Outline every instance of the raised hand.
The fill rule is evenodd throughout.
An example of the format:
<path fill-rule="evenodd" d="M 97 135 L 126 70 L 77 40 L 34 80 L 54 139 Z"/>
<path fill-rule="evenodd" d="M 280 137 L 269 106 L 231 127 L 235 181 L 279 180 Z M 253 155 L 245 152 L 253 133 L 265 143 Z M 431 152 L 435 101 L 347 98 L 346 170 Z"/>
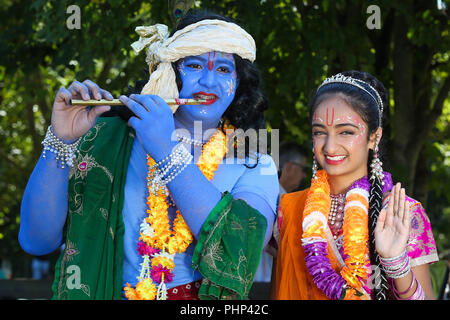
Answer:
<path fill-rule="evenodd" d="M 401 188 L 401 184 L 397 183 L 391 191 L 391 193 L 387 209 L 382 209 L 379 216 L 375 230 L 375 239 L 376 249 L 379 255 L 384 258 L 390 258 L 400 255 L 406 247 L 410 229 L 410 209 L 405 198 L 405 189 Z"/>
<path fill-rule="evenodd" d="M 86 80 L 81 83 L 75 80 L 67 89 L 62 87 L 58 92 L 55 98 L 53 106 L 51 123 L 54 131 L 57 136 L 67 141 L 75 140 L 83 135 L 94 126 L 99 115 L 110 110 L 110 106 L 98 106 L 92 107 L 71 105 L 71 99 L 81 99 L 85 100 L 96 99 L 98 100 L 103 99 L 112 100 L 113 96 L 107 91 L 101 88 L 96 84 L 90 80 Z"/>

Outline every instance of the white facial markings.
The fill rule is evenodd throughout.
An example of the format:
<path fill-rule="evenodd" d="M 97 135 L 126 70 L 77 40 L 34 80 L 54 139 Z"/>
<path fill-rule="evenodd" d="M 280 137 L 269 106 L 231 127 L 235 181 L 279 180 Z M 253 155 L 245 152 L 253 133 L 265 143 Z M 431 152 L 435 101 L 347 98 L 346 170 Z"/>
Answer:
<path fill-rule="evenodd" d="M 359 145 L 364 141 L 364 137 L 366 132 L 366 126 L 356 117 L 347 115 L 346 117 L 349 122 L 355 125 L 359 128 L 359 133 L 350 141 L 350 145 L 352 148 L 354 144 Z"/>
<path fill-rule="evenodd" d="M 313 122 L 316 121 L 321 122 L 319 123 L 323 123 L 325 121 L 319 117 L 318 116 L 316 112 L 315 112 L 313 116 Z"/>
<path fill-rule="evenodd" d="M 181 59 L 181 62 L 179 62 L 178 67 L 178 71 L 184 76 L 186 76 L 186 73 L 184 69 L 185 69 L 184 60 L 185 59 Z"/>
<path fill-rule="evenodd" d="M 234 94 L 235 90 L 235 81 L 231 79 L 228 81 L 227 82 L 228 87 L 227 89 L 227 93 L 229 97 L 231 95 Z"/>

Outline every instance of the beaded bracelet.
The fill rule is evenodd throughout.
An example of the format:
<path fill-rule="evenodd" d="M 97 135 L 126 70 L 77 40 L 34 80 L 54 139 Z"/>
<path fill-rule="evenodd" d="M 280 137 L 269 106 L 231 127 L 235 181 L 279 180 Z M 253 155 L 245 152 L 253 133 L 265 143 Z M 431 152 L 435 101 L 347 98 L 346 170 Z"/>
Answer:
<path fill-rule="evenodd" d="M 61 162 L 61 168 L 64 169 L 66 164 L 70 167 L 74 166 L 73 165 L 73 160 L 76 156 L 77 150 L 81 137 L 74 142 L 69 144 L 63 142 L 63 140 L 57 137 L 53 130 L 51 124 L 48 128 L 46 135 L 42 143 L 44 147 L 43 152 L 43 158 L 46 158 L 46 151 L 50 151 L 56 155 L 56 160 Z"/>
<path fill-rule="evenodd" d="M 380 257 L 380 262 L 386 274 L 389 278 L 396 279 L 400 278 L 406 275 L 410 270 L 410 260 L 405 248 L 404 251 L 398 256 L 390 258 L 384 258 Z"/>
<path fill-rule="evenodd" d="M 162 193 L 168 195 L 168 191 L 166 185 L 176 177 L 180 173 L 186 168 L 188 164 L 192 161 L 193 157 L 190 152 L 186 150 L 186 149 L 182 144 L 178 144 L 174 149 L 172 153 L 162 160 L 156 164 L 151 167 L 151 169 L 155 168 L 157 170 L 149 170 L 148 179 L 148 186 L 152 185 L 149 191 L 156 195 L 162 187 Z M 159 169 L 154 167 L 159 167 Z"/>
<path fill-rule="evenodd" d="M 161 175 L 163 178 L 161 181 L 163 185 L 167 184 L 171 181 L 181 172 L 185 169 L 188 164 L 192 161 L 193 157 L 190 152 L 186 149 L 184 145 L 180 144 L 174 149 L 174 154 L 171 158 L 171 160 L 161 171 Z"/>
<path fill-rule="evenodd" d="M 170 155 L 170 159 L 167 164 L 163 167 L 161 168 L 159 173 L 161 177 L 165 177 L 168 175 L 170 175 L 169 172 L 173 167 L 177 168 L 181 166 L 193 156 L 187 151 L 183 145 L 180 144 L 175 147 L 173 152 Z"/>

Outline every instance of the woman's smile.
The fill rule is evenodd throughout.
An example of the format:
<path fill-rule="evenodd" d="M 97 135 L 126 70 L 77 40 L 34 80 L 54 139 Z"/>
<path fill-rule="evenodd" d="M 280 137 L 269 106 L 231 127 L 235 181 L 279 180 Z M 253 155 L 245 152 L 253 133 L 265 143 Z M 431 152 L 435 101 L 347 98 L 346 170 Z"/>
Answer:
<path fill-rule="evenodd" d="M 326 163 L 330 164 L 331 165 L 337 165 L 342 163 L 347 157 L 344 155 L 339 156 L 325 155 L 325 159 Z"/>

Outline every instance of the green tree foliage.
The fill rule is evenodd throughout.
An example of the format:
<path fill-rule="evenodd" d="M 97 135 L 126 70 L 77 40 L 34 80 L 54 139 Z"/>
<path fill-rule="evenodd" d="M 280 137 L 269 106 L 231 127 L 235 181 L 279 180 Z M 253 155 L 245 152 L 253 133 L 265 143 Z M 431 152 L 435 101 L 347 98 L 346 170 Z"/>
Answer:
<path fill-rule="evenodd" d="M 450 192 L 447 181 L 450 177 L 449 161 L 450 69 L 449 0 L 439 2 L 427 0 L 393 2 L 385 0 L 373 1 L 325 0 L 308 1 L 298 0 L 263 0 L 247 1 L 225 0 L 194 0 L 195 8 L 207 9 L 233 18 L 253 35 L 257 44 L 257 63 L 262 73 L 265 92 L 270 101 L 270 108 L 266 114 L 268 128 L 279 128 L 281 140 L 296 140 L 310 147 L 310 131 L 307 107 L 310 96 L 324 78 L 340 71 L 353 69 L 367 71 L 377 76 L 391 91 L 391 105 L 386 110 L 389 120 L 384 135 L 388 138 L 387 155 L 394 177 L 405 183 L 409 194 L 425 203 L 441 251 L 449 248 Z M 129 45 L 139 38 L 134 31 L 136 26 L 158 23 L 171 24 L 169 1 L 153 0 L 105 1 L 0 0 L 0 173 L 0 257 L 13 257 L 23 254 L 17 242 L 20 202 L 28 178 L 41 152 L 41 141 L 50 122 L 52 104 L 56 91 L 62 86 L 67 86 L 74 80 L 90 79 L 118 96 L 137 80 L 148 78 L 148 71 L 144 55 L 136 56 Z M 81 20 L 80 29 L 69 29 L 67 8 L 74 3 L 80 7 Z M 368 5 L 377 5 L 380 9 L 381 29 L 369 29 L 366 23 L 371 14 L 366 12 Z"/>

